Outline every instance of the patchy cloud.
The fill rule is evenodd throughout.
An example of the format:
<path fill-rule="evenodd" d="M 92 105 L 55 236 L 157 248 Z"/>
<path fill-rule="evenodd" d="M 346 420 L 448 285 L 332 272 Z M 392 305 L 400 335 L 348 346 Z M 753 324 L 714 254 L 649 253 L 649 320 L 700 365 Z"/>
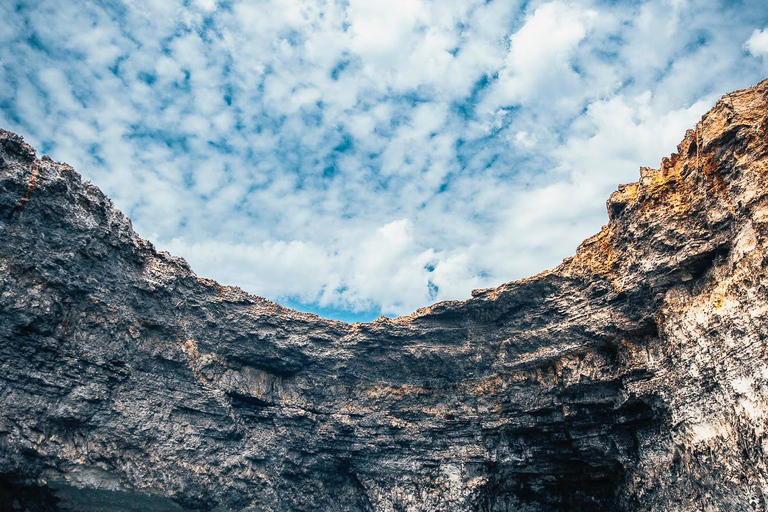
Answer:
<path fill-rule="evenodd" d="M 768 27 L 761 30 L 755 30 L 745 44 L 745 47 L 753 56 L 760 57 L 768 55 Z"/>
<path fill-rule="evenodd" d="M 760 1 L 649 0 L 644 2 L 475 0 L 398 0 L 390 2 L 307 0 L 116 2 L 5 1 L 0 7 L 0 126 L 19 132 L 44 152 L 71 164 L 111 196 L 145 238 L 188 259 L 198 273 L 298 307 L 348 319 L 403 314 L 438 300 L 466 298 L 473 288 L 495 285 L 554 266 L 605 221 L 604 200 L 618 183 L 636 180 L 639 165 L 657 165 L 721 93 L 751 85 L 768 75 L 768 11 Z"/>

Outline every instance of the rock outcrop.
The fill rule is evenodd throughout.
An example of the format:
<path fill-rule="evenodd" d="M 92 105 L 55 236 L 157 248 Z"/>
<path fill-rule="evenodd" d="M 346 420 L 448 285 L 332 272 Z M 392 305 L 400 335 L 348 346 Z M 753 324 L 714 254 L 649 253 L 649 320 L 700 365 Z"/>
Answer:
<path fill-rule="evenodd" d="M 0 133 L 0 511 L 194 510 L 319 511 L 767 510 L 768 504 L 768 288 L 768 80 L 753 88 L 729 94 L 718 102 L 659 169 L 643 168 L 638 183 L 621 186 L 608 201 L 610 222 L 557 268 L 527 279 L 476 292 L 468 301 L 439 303 L 407 317 L 351 325 L 301 313 L 195 275 L 185 261 L 154 249 L 96 187 L 83 181 L 71 167 L 36 154 L 17 134 Z"/>

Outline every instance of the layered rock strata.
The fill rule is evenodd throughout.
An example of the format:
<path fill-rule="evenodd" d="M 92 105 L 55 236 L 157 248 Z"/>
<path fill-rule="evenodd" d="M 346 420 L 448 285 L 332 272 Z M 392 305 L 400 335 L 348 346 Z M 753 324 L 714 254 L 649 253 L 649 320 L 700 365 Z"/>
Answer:
<path fill-rule="evenodd" d="M 768 81 L 722 98 L 658 169 L 642 168 L 639 182 L 622 186 L 608 200 L 609 223 L 558 267 L 533 277 L 474 293 L 469 301 L 440 303 L 405 317 L 351 325 L 300 313 L 197 276 L 182 259 L 154 250 L 100 191 L 65 164 L 42 158 L 17 135 L 0 131 L 0 511 L 194 510 L 321 511 L 767 510 L 768 504 L 767 441 L 768 368 Z"/>

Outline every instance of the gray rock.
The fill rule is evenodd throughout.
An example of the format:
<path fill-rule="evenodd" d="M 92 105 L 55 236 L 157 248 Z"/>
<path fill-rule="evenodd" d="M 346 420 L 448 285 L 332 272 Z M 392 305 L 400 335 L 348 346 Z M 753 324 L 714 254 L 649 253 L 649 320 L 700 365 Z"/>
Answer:
<path fill-rule="evenodd" d="M 768 80 L 753 88 L 726 95 L 657 169 L 642 168 L 640 182 L 620 187 L 607 202 L 611 222 L 554 270 L 492 289 L 475 291 L 468 301 L 439 303 L 405 317 L 352 325 L 298 312 L 195 275 L 184 260 L 159 251 L 135 234 L 129 222 L 99 190 L 66 165 L 41 158 L 15 134 L 0 132 L 0 511 L 202 510 L 323 511 L 767 510 L 768 390 Z"/>

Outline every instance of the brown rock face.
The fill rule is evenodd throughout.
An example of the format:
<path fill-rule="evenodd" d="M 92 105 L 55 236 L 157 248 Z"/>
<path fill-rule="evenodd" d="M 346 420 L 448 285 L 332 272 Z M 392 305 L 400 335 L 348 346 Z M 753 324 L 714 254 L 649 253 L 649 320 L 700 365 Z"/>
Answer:
<path fill-rule="evenodd" d="M 439 303 L 403 318 L 351 325 L 300 313 L 195 275 L 183 260 L 157 251 L 133 232 L 130 223 L 95 186 L 85 183 L 69 166 L 42 159 L 16 135 L 0 131 L 0 508 L 4 510 L 501 511 L 587 510 L 765 510 L 768 506 L 768 275 L 768 82 L 725 96 L 658 169 L 642 168 L 640 182 L 622 186 L 608 199 L 609 224 L 557 268 L 528 279 L 476 292 L 470 301 Z"/>

